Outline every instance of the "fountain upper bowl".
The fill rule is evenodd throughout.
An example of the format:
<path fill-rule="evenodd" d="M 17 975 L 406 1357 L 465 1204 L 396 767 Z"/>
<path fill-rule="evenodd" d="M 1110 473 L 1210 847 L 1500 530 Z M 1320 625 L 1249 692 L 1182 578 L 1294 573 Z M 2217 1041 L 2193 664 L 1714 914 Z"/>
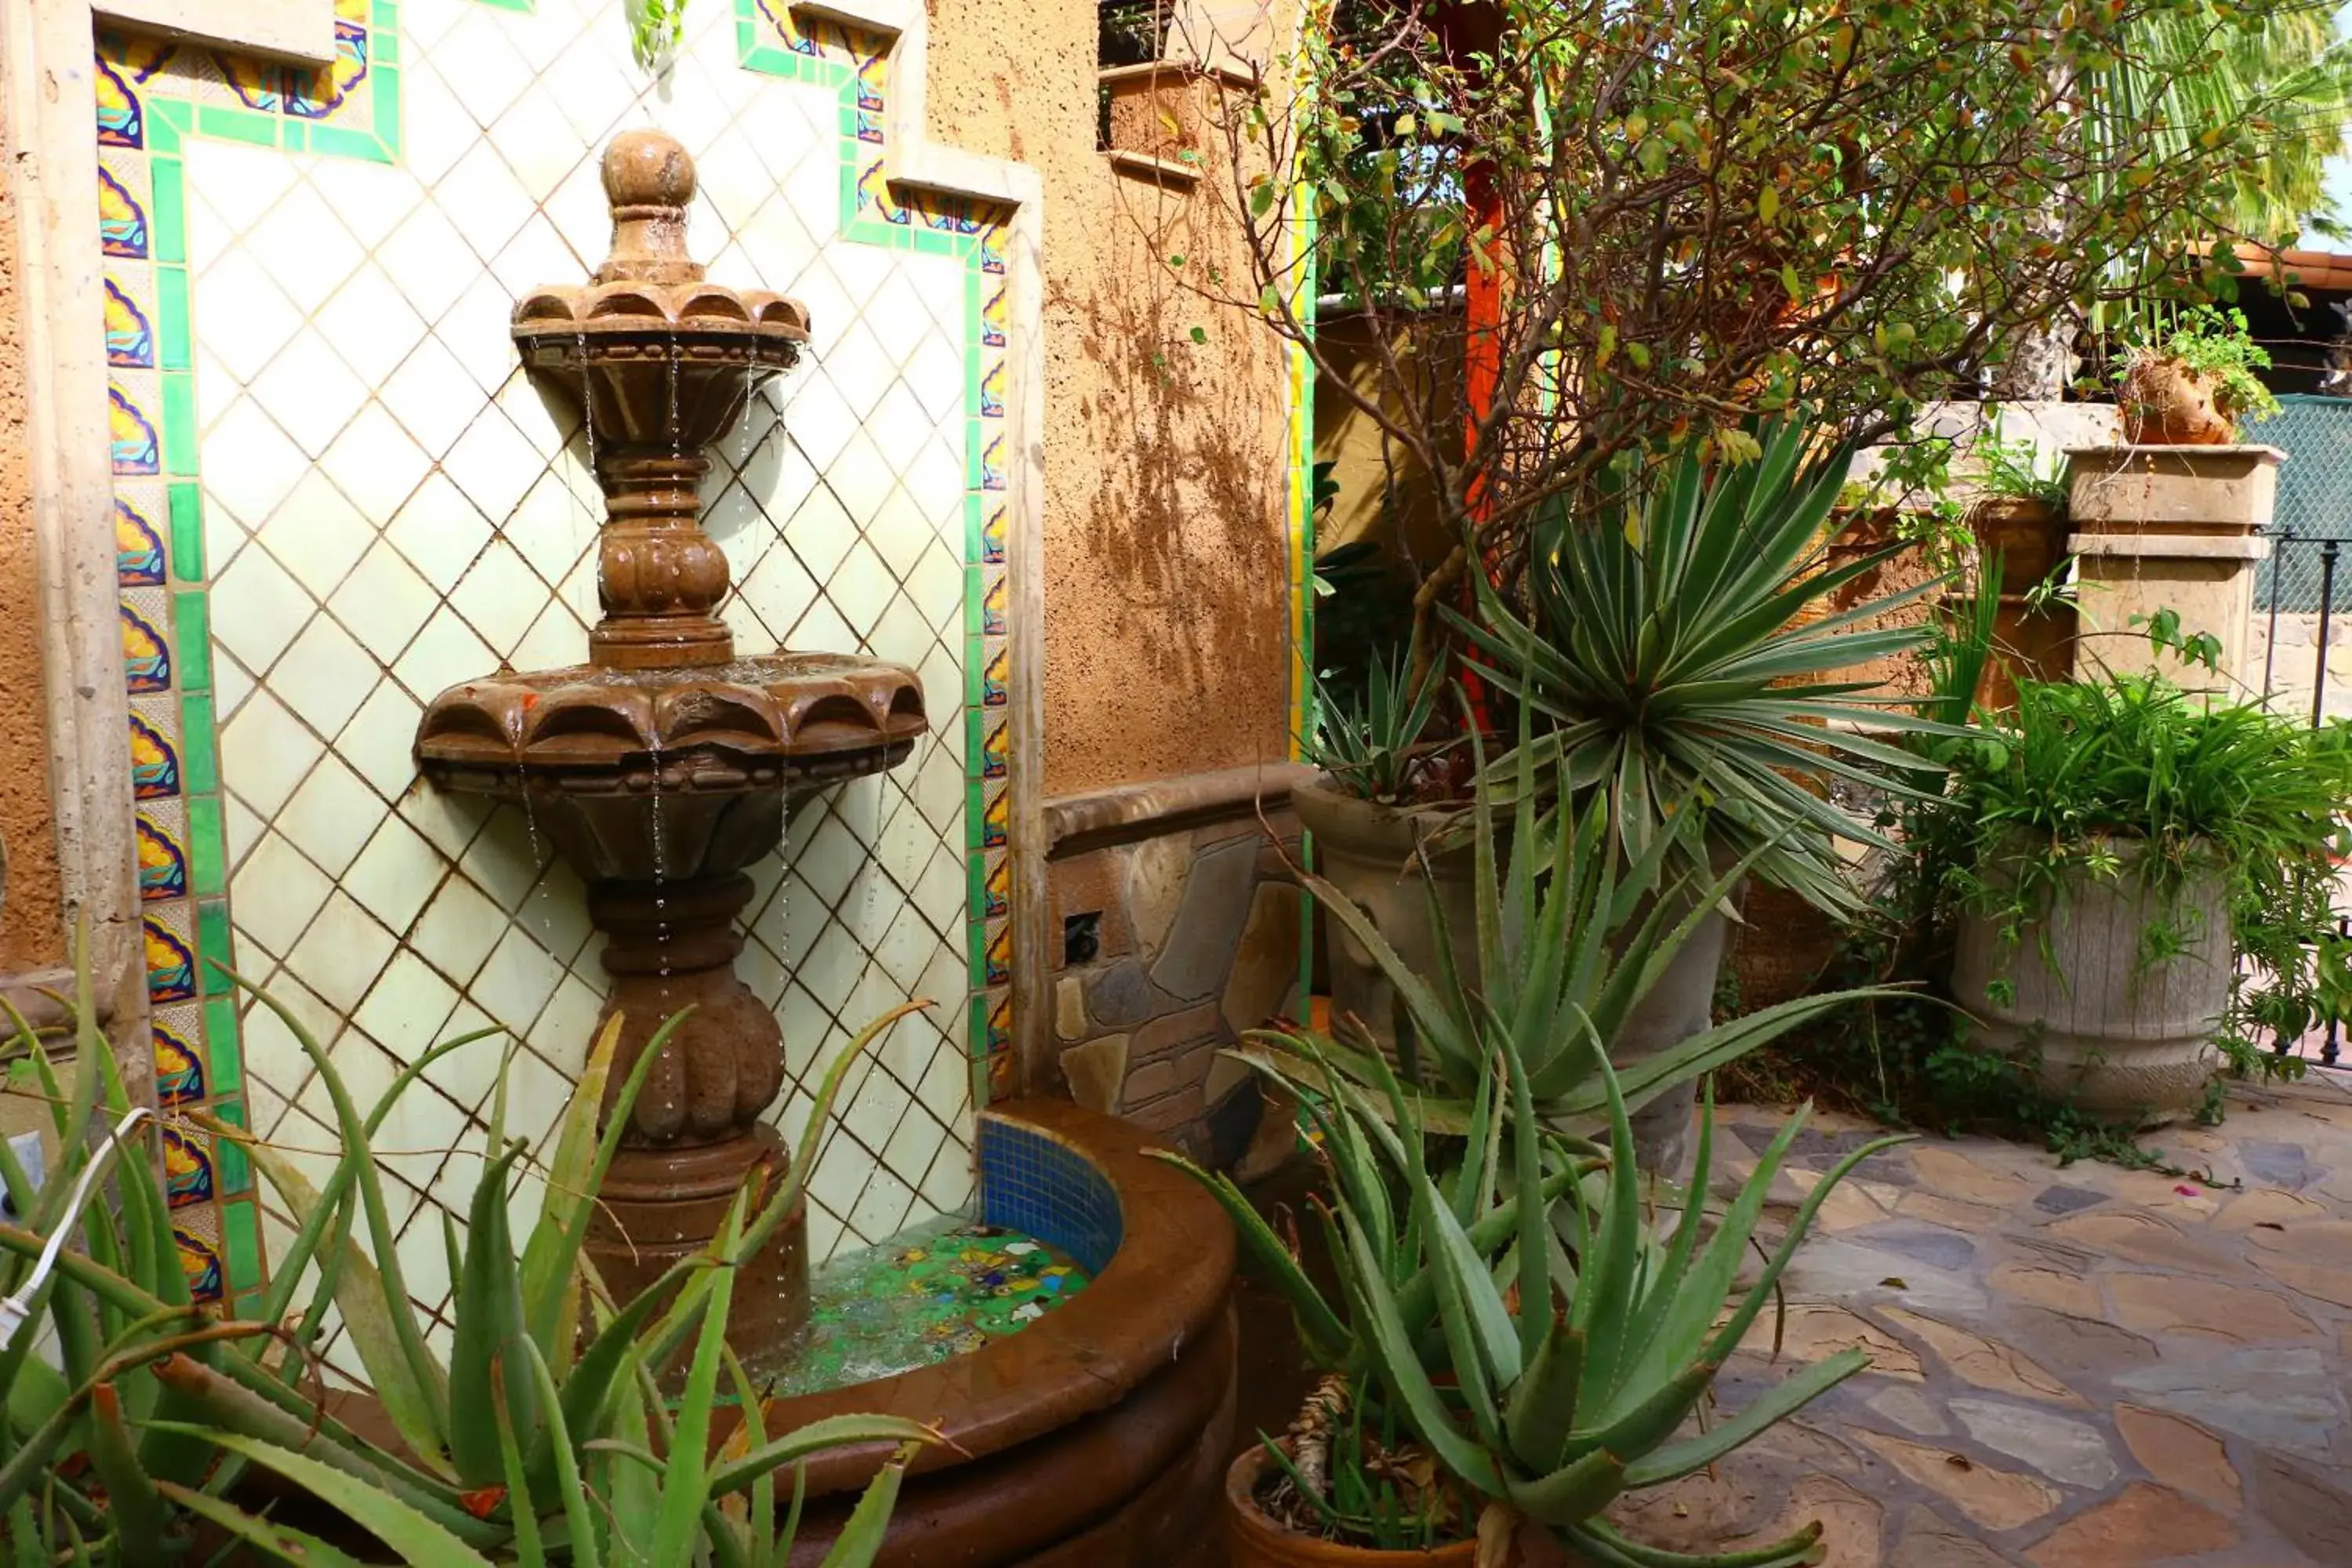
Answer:
<path fill-rule="evenodd" d="M 527 787 L 584 795 L 801 790 L 887 769 L 904 759 L 928 726 L 921 687 L 913 672 L 901 665 L 842 654 L 782 652 L 705 667 L 637 670 L 583 665 L 520 673 L 507 671 L 455 685 L 433 700 L 419 725 L 414 751 L 421 773 L 438 787 L 513 795 Z"/>

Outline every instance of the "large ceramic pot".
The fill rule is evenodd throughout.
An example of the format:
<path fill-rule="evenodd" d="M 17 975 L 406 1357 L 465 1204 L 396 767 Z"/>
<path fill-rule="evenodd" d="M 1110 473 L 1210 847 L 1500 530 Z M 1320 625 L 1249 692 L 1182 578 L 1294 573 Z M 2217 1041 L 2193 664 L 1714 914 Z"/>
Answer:
<path fill-rule="evenodd" d="M 2232 945 L 2225 872 L 2218 868 L 2194 870 L 2168 895 L 2146 888 L 2135 871 L 2141 846 L 2118 844 L 2122 870 L 2112 879 L 2073 867 L 2063 871 L 2055 906 L 2012 947 L 2001 941 L 1996 919 L 1964 915 L 1958 929 L 1953 970 L 1955 999 L 1980 1020 L 1971 1037 L 1978 1047 L 2010 1054 L 2036 1051 L 2043 1088 L 2097 1117 L 2151 1125 L 2175 1119 L 2199 1106 L 2218 1064 L 2214 1036 L 2230 993 Z M 2152 964 L 2143 962 L 2143 932 L 2167 922 L 2184 938 L 2178 953 Z M 1997 981 L 2008 981 L 2009 991 L 1988 993 Z"/>
<path fill-rule="evenodd" d="M 2173 359 L 2145 356 L 2134 360 L 2116 392 L 2126 445 L 2210 446 L 2230 444 L 2237 438 L 2233 419 L 2219 405 L 2217 385 L 2203 375 Z"/>
<path fill-rule="evenodd" d="M 1461 819 L 1458 812 L 1388 805 L 1348 794 L 1326 774 L 1292 792 L 1291 802 L 1303 827 L 1313 837 L 1316 869 L 1363 910 L 1381 936 L 1415 974 L 1438 974 L 1440 931 L 1432 918 L 1429 893 L 1434 886 L 1458 973 L 1476 974 L 1475 854 L 1467 838 L 1441 849 L 1435 845 L 1442 831 Z M 1368 951 L 1340 925 L 1323 921 L 1334 1020 L 1349 1016 L 1360 1021 L 1384 1055 L 1396 1061 L 1401 1037 L 1410 1040 L 1411 1024 L 1391 986 Z"/>
<path fill-rule="evenodd" d="M 1355 902 L 1415 974 L 1437 975 L 1440 935 L 1432 919 L 1429 893 L 1434 887 L 1458 973 L 1476 975 L 1475 853 L 1466 840 L 1418 857 L 1414 850 L 1459 819 L 1456 813 L 1385 805 L 1346 794 L 1325 776 L 1292 792 L 1292 805 L 1314 840 L 1318 871 Z M 1727 922 L 1718 911 L 1705 918 L 1665 973 L 1627 1019 L 1612 1058 L 1620 1067 L 1643 1058 L 1709 1027 L 1717 978 L 1725 955 Z M 1401 1038 L 1410 1041 L 1411 1020 L 1370 953 L 1341 927 L 1323 921 L 1334 1018 L 1351 1015 L 1362 1022 L 1384 1054 L 1396 1060 Z M 1686 1084 L 1643 1106 L 1632 1119 L 1644 1170 L 1678 1180 L 1690 1165 L 1696 1086 Z"/>

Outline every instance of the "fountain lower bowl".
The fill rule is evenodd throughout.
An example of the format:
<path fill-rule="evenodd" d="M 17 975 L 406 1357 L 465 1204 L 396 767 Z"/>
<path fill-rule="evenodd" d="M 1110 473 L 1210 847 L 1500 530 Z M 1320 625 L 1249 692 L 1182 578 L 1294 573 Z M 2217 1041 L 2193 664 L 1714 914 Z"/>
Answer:
<path fill-rule="evenodd" d="M 1213 1510 L 1234 1431 L 1235 1339 L 1229 1298 L 1235 1244 L 1227 1217 L 1193 1181 L 1141 1153 L 1150 1139 L 1129 1124 L 1062 1102 L 1036 1101 L 993 1108 L 978 1117 L 979 1217 L 1053 1244 L 1094 1276 L 1083 1290 L 1020 1331 L 966 1354 L 884 1379 L 769 1402 L 762 1415 L 772 1435 L 830 1415 L 862 1412 L 897 1415 L 938 1425 L 954 1446 L 929 1448 L 910 1468 L 878 1563 L 891 1567 L 1155 1563 L 1181 1560 L 1169 1543 L 1189 1540 Z M 808 1511 L 790 1561 L 796 1566 L 818 1563 L 886 1454 L 871 1447 L 824 1454 L 807 1464 Z"/>

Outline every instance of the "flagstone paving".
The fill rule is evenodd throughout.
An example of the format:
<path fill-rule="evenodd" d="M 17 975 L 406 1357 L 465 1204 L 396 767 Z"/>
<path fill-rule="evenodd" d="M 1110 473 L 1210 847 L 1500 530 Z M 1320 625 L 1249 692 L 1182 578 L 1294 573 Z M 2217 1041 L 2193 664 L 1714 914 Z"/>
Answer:
<path fill-rule="evenodd" d="M 2084 1162 L 2063 1167 L 2041 1149 L 1983 1139 L 1927 1139 L 1869 1159 L 1825 1205 L 1785 1280 L 1788 1313 L 1777 1330 L 1769 1312 L 1718 1380 L 1721 1412 L 1734 1412 L 1801 1364 L 1860 1344 L 1874 1363 L 1713 1472 L 1629 1503 L 1622 1520 L 1638 1538 L 1672 1549 L 1727 1551 L 1821 1519 L 1831 1568 L 2352 1568 L 2352 1079 L 2315 1073 L 2313 1082 L 2234 1094 L 2220 1127 L 2168 1129 L 2144 1141 L 2203 1181 Z M 1818 1116 L 1799 1137 L 1772 1206 L 1782 1221 L 1826 1169 L 1878 1131 L 1856 1119 Z M 1737 1105 L 1718 1110 L 1718 1185 L 1746 1176 L 1784 1113 Z"/>

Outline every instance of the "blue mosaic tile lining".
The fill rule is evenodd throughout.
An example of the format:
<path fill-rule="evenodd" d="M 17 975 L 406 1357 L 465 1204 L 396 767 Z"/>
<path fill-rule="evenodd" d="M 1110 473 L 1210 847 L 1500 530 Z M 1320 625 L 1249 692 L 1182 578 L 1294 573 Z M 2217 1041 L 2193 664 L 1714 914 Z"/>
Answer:
<path fill-rule="evenodd" d="M 980 1206 L 985 1223 L 1023 1231 L 1066 1252 L 1092 1277 L 1107 1267 L 1123 1237 L 1123 1226 L 1118 1196 L 1108 1181 L 1085 1156 L 1040 1131 L 998 1117 L 982 1114 L 977 1131 Z"/>

